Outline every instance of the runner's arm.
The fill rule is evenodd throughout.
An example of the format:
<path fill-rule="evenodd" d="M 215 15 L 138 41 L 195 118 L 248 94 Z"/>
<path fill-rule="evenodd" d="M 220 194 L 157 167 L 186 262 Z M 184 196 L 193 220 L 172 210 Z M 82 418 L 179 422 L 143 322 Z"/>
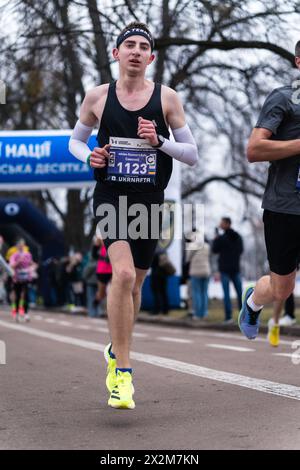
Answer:
<path fill-rule="evenodd" d="M 166 139 L 160 148 L 164 152 L 177 160 L 191 166 L 195 165 L 198 159 L 198 154 L 197 145 L 189 127 L 186 122 L 183 107 L 180 99 L 177 93 L 168 87 L 166 95 L 167 107 L 167 116 L 166 114 L 167 121 L 172 130 L 175 141 L 176 142 Z"/>
<path fill-rule="evenodd" d="M 198 155 L 197 146 L 193 136 L 188 125 L 186 123 L 183 127 L 172 130 L 175 142 L 167 139 L 164 140 L 164 142 L 160 148 L 161 150 L 170 156 L 179 161 L 187 164 L 191 166 L 194 166 L 198 159 Z"/>
<path fill-rule="evenodd" d="M 192 166 L 198 161 L 198 154 L 197 145 L 189 127 L 186 122 L 183 107 L 180 99 L 177 93 L 172 89 L 164 87 L 164 93 L 166 105 L 166 117 L 168 125 L 171 127 L 175 142 L 165 139 L 160 149 L 173 158 L 177 160 Z"/>
<path fill-rule="evenodd" d="M 291 157 L 300 154 L 300 139 L 282 141 L 269 139 L 273 135 L 271 130 L 264 128 L 254 128 L 250 137 L 247 148 L 247 158 L 250 163 L 268 161 L 275 161 Z"/>
<path fill-rule="evenodd" d="M 89 163 L 89 158 L 92 152 L 87 143 L 95 125 L 97 123 L 97 119 L 91 110 L 95 99 L 94 90 L 90 90 L 86 95 L 81 106 L 80 112 L 80 116 L 73 130 L 69 143 L 69 151 L 79 160 L 85 163 Z"/>

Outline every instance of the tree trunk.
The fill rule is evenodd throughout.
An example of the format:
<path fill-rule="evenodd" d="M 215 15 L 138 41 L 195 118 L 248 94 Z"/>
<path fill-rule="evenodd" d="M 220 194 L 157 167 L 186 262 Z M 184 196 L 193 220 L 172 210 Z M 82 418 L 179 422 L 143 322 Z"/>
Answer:
<path fill-rule="evenodd" d="M 162 11 L 162 28 L 161 37 L 167 37 L 170 35 L 171 25 L 172 24 L 170 15 L 169 6 L 169 0 L 163 0 Z M 163 83 L 163 77 L 165 66 L 166 48 L 162 48 L 158 50 L 156 64 L 155 78 L 155 82 Z"/>
<path fill-rule="evenodd" d="M 91 21 L 93 26 L 94 36 L 95 37 L 94 41 L 96 53 L 95 56 L 95 63 L 100 75 L 101 83 L 111 82 L 113 79 L 110 67 L 109 58 L 107 50 L 107 45 L 101 22 L 100 16 L 97 7 L 97 0 L 87 0 L 87 4 Z"/>

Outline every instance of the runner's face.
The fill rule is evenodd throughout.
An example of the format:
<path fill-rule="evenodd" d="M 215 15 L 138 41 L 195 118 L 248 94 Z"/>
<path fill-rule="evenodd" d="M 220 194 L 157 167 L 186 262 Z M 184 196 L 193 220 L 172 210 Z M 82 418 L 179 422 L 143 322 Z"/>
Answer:
<path fill-rule="evenodd" d="M 151 52 L 151 47 L 148 41 L 142 36 L 136 35 L 137 36 L 132 36 L 127 39 L 120 45 L 119 49 L 115 48 L 113 51 L 113 55 L 115 59 L 119 61 L 121 68 L 134 75 L 138 75 L 145 72 L 147 66 L 154 60 L 154 56 Z"/>
<path fill-rule="evenodd" d="M 295 63 L 297 68 L 300 69 L 300 57 L 295 57 Z"/>

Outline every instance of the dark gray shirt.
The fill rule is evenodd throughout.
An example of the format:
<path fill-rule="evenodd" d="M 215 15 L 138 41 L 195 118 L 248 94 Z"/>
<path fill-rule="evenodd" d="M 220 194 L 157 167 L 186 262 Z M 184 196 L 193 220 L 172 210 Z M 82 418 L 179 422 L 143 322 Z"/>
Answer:
<path fill-rule="evenodd" d="M 287 140 L 300 139 L 300 104 L 295 103 L 295 98 L 299 102 L 299 94 L 295 89 L 290 86 L 285 86 L 276 89 L 268 96 L 263 106 L 259 118 L 255 127 L 269 129 L 272 133 L 271 140 Z M 269 167 L 268 178 L 263 200 L 262 207 L 271 211 L 285 213 L 300 215 L 300 192 L 296 188 L 300 164 L 300 151 L 299 155 L 271 162 Z"/>

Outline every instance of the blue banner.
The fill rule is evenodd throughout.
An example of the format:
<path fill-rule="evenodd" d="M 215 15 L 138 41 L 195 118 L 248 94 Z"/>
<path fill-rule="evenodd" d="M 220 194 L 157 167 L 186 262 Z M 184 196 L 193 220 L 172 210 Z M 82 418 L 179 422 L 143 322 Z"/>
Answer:
<path fill-rule="evenodd" d="M 93 170 L 86 164 L 76 159 L 68 150 L 68 146 L 71 130 L 57 131 L 0 131 L 0 190 L 40 189 L 44 189 L 48 187 L 59 187 L 78 188 L 89 185 L 93 182 Z M 88 144 L 91 149 L 98 145 L 96 139 L 96 131 L 90 138 Z"/>

